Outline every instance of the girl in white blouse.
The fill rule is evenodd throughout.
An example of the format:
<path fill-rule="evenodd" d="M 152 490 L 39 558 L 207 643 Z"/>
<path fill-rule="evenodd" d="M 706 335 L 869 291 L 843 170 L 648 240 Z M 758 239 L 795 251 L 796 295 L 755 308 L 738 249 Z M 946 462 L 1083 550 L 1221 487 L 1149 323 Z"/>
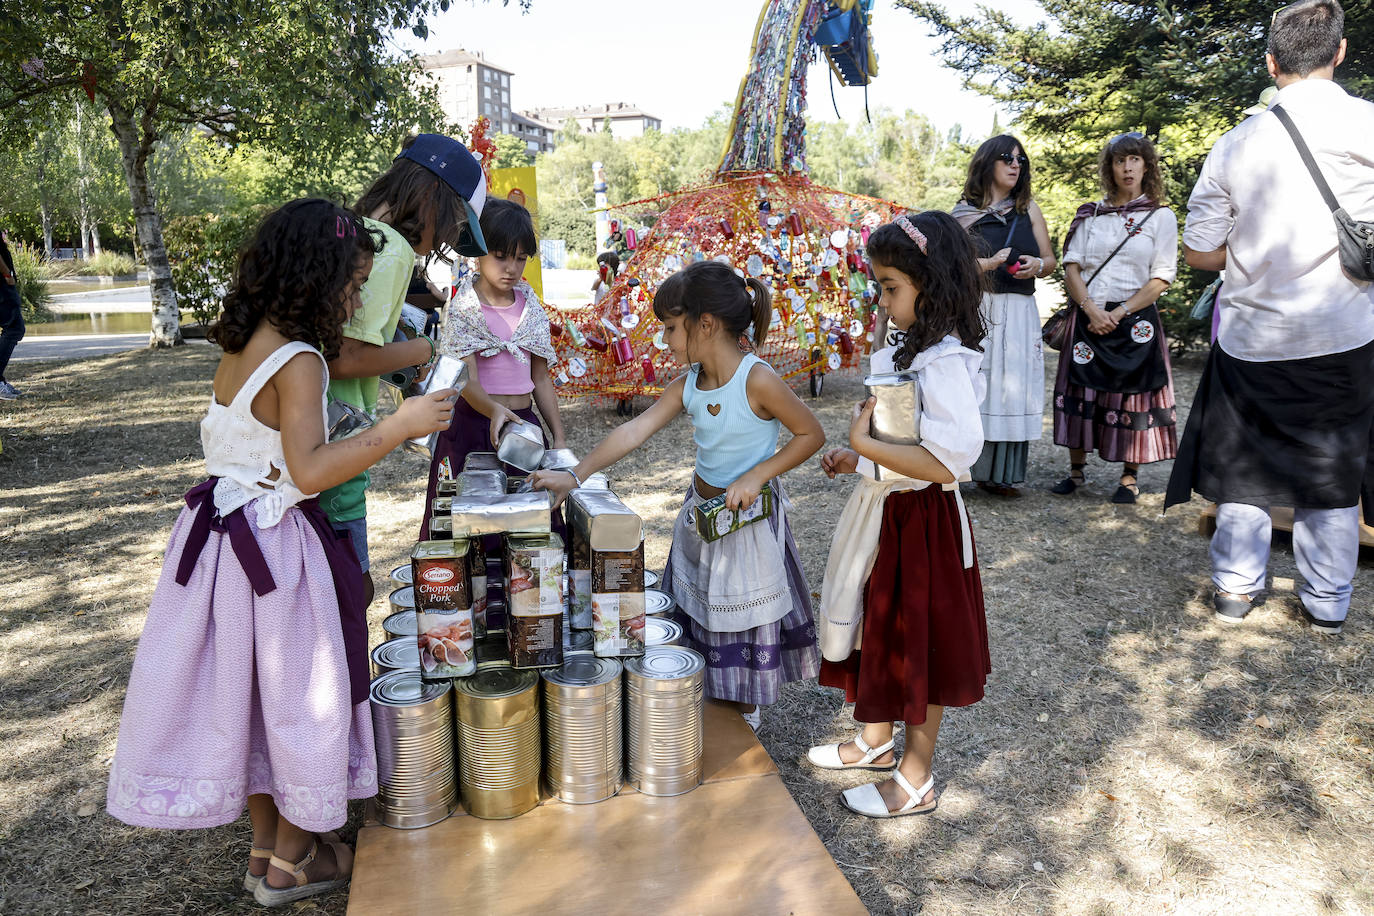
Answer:
<path fill-rule="evenodd" d="M 1061 353 L 1054 386 L 1054 443 L 1070 448 L 1071 474 L 1051 489 L 1057 494 L 1068 495 L 1085 485 L 1086 452 L 1097 450 L 1103 461 L 1124 463 L 1120 481 L 1111 501 L 1134 504 L 1139 492 L 1136 475 L 1141 464 L 1172 459 L 1176 454 L 1175 409 L 1168 349 L 1156 302 L 1176 277 L 1177 225 L 1173 212 L 1160 204 L 1162 184 L 1155 147 L 1140 133 L 1128 133 L 1109 140 L 1099 158 L 1099 176 L 1105 199 L 1080 206 L 1064 243 L 1065 281 L 1069 298 L 1079 306 L 1071 310 L 1070 342 Z"/>
<path fill-rule="evenodd" d="M 979 407 L 988 387 L 980 369 L 985 328 L 979 311 L 983 282 L 971 238 L 951 216 L 932 211 L 899 218 L 873 233 L 866 248 L 892 324 L 899 329 L 898 344 L 874 352 L 870 366 L 874 372 L 913 372 L 919 389 L 918 446 L 882 442 L 870 434 L 873 398 L 856 408 L 849 432 L 850 447 L 830 450 L 821 460 L 826 474 L 859 473 L 859 481 L 837 521 L 825 575 L 818 625 L 822 656 L 820 684 L 844 688 L 863 729 L 847 741 L 813 747 L 807 756 L 813 765 L 827 769 L 878 770 L 892 777 L 843 791 L 840 801 L 857 814 L 877 818 L 926 814 L 937 808 L 931 759 L 945 706 L 967 706 L 980 700 L 991 668 L 982 588 L 968 518 L 958 487 L 985 445 Z M 905 747 L 898 765 L 893 734 L 895 719 L 905 722 Z M 885 469 L 880 481 L 874 464 Z"/>

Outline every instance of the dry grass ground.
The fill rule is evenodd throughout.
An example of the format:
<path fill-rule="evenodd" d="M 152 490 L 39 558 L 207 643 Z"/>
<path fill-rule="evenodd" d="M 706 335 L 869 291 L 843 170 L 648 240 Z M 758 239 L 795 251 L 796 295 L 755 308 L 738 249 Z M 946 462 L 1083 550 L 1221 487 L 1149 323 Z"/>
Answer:
<path fill-rule="evenodd" d="M 807 745 L 847 735 L 851 719 L 836 692 L 798 683 L 765 715 L 762 736 L 799 803 L 866 904 L 877 913 L 1357 913 L 1374 911 L 1373 677 L 1372 568 L 1361 567 L 1349 631 L 1340 638 L 1317 637 L 1294 620 L 1292 552 L 1278 547 L 1271 568 L 1280 586 L 1242 627 L 1219 625 L 1206 604 L 1206 542 L 1195 533 L 1196 505 L 1160 514 L 1166 467 L 1145 469 L 1141 504 L 1124 508 L 1107 502 L 1115 476 L 1095 462 L 1091 490 L 1065 499 L 1044 490 L 1064 473 L 1065 454 L 1044 440 L 1032 449 L 1032 479 L 1023 499 L 1008 502 L 968 493 L 986 588 L 994 670 L 984 703 L 948 714 L 936 758 L 942 804 L 935 816 L 876 823 L 849 815 L 836 800 L 855 774 L 818 773 L 801 764 Z M 103 814 L 105 780 L 131 659 L 180 495 L 203 474 L 197 433 L 215 357 L 206 346 L 169 353 L 137 352 L 83 362 L 32 366 L 23 381 L 27 399 L 0 405 L 0 671 L 0 913 L 231 913 L 257 910 L 238 887 L 248 840 L 246 821 L 218 830 L 173 833 L 128 828 Z M 650 565 L 662 566 L 667 533 L 689 473 L 690 428 L 680 420 L 646 449 L 611 471 L 617 488 L 648 520 Z M 419 516 L 424 468 L 412 455 L 392 455 L 378 470 L 371 499 L 373 564 L 380 575 L 403 560 Z M 826 481 L 813 463 L 790 475 L 794 526 L 814 589 L 818 589 L 834 519 L 851 485 Z M 816 406 L 833 444 L 842 442 L 857 381 L 835 377 Z M 584 451 L 617 422 L 609 409 L 578 403 L 565 410 L 574 448 Z M 1190 403 L 1199 365 L 1193 360 L 1177 367 L 1180 401 Z M 297 912 L 343 913 L 345 896 L 298 906 Z M 386 612 L 381 601 L 370 612 L 375 628 Z"/>

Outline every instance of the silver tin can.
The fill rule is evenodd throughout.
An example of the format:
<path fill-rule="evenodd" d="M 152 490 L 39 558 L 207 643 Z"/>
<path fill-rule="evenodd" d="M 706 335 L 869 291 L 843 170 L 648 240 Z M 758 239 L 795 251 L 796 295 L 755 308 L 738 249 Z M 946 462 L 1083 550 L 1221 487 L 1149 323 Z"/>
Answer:
<path fill-rule="evenodd" d="M 413 585 L 405 585 L 392 590 L 389 595 L 389 603 L 393 614 L 406 611 L 414 612 L 416 605 Z"/>
<path fill-rule="evenodd" d="M 516 817 L 537 806 L 540 795 L 541 747 L 537 673 L 506 667 L 492 667 L 480 669 L 471 677 L 455 681 L 460 788 L 465 811 L 480 818 L 501 819 Z"/>
<path fill-rule="evenodd" d="M 540 464 L 540 469 L 568 469 L 575 468 L 580 461 L 571 449 L 563 448 L 559 449 L 546 449 Z"/>
<path fill-rule="evenodd" d="M 644 591 L 645 614 L 651 616 L 667 615 L 676 609 L 676 604 L 671 595 L 659 589 L 646 587 Z"/>
<path fill-rule="evenodd" d="M 374 425 L 374 419 L 363 409 L 332 396 L 328 397 L 326 417 L 327 441 L 332 442 L 343 440 L 359 433 Z"/>
<path fill-rule="evenodd" d="M 564 651 L 565 658 L 575 655 L 594 655 L 594 636 L 591 630 L 574 630 L 570 629 L 568 643 Z"/>
<path fill-rule="evenodd" d="M 413 570 L 411 564 L 408 562 L 391 569 L 390 576 L 391 580 L 399 587 L 404 587 L 412 585 L 413 581 Z"/>
<path fill-rule="evenodd" d="M 683 636 L 683 629 L 680 624 L 662 617 L 647 617 L 646 622 L 644 636 L 646 652 L 658 647 L 673 646 L 680 646 Z"/>
<path fill-rule="evenodd" d="M 921 442 L 920 426 L 921 394 L 917 373 L 913 370 L 876 374 L 864 377 L 864 384 L 876 401 L 870 424 L 871 435 L 880 441 L 904 445 L 917 445 Z M 874 479 L 881 481 L 897 479 L 905 476 L 875 463 L 866 462 L 865 466 L 871 466 Z"/>
<path fill-rule="evenodd" d="M 418 637 L 418 618 L 412 607 L 410 610 L 397 612 L 385 618 L 382 625 L 388 639 L 400 637 L 407 637 L 413 641 Z"/>
<path fill-rule="evenodd" d="M 652 570 L 645 569 L 644 574 L 644 583 L 646 589 L 658 587 L 660 579 L 660 575 Z"/>
<path fill-rule="evenodd" d="M 545 785 L 550 794 L 567 803 L 584 804 L 602 801 L 616 795 L 623 782 L 622 692 L 621 663 L 617 660 L 578 654 L 561 667 L 544 673 Z"/>
<path fill-rule="evenodd" d="M 526 472 L 531 472 L 539 468 L 545 452 L 543 433 L 539 426 L 525 421 L 508 422 L 499 432 L 497 454 L 499 460 Z"/>
<path fill-rule="evenodd" d="M 399 671 L 420 672 L 420 662 L 417 642 L 414 637 L 403 636 L 391 639 L 374 647 L 369 655 L 371 676 L 375 679 L 391 671 Z"/>
<path fill-rule="evenodd" d="M 465 459 L 461 471 L 478 470 L 502 470 L 502 465 L 495 452 L 469 452 Z"/>
<path fill-rule="evenodd" d="M 468 380 L 468 365 L 461 359 L 445 355 L 440 356 L 426 378 L 409 386 L 406 392 L 407 396 L 420 396 L 452 387 L 461 393 Z M 403 449 L 431 458 L 440 433 L 436 431 L 427 435 L 406 440 L 402 444 Z"/>
<path fill-rule="evenodd" d="M 378 765 L 377 811 L 381 823 L 400 828 L 423 828 L 444 819 L 455 809 L 457 801 L 453 748 L 452 715 L 452 692 L 448 682 L 424 683 L 414 672 L 394 671 L 375 680 L 369 693 Z"/>
<path fill-rule="evenodd" d="M 646 795 L 671 796 L 687 793 L 701 783 L 703 773 L 704 729 L 704 659 L 694 651 L 679 646 L 648 650 L 645 655 L 625 661 L 627 780 L 635 788 Z"/>

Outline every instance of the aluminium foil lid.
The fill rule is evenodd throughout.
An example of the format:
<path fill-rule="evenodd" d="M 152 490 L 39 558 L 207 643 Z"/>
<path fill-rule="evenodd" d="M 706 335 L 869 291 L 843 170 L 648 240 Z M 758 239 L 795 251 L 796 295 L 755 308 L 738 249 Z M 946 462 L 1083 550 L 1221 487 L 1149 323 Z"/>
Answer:
<path fill-rule="evenodd" d="M 647 650 L 643 656 L 629 658 L 625 663 L 627 673 L 646 679 L 661 680 L 671 680 L 687 678 L 703 670 L 705 666 L 705 659 L 693 650 L 682 647 L 659 647 Z"/>
<path fill-rule="evenodd" d="M 644 591 L 645 613 L 649 615 L 661 615 L 669 612 L 676 607 L 674 599 L 668 594 L 660 589 L 646 587 Z"/>
<path fill-rule="evenodd" d="M 612 658 L 603 658 L 579 654 L 565 661 L 562 667 L 545 671 L 542 676 L 550 683 L 562 686 L 574 686 L 578 687 L 593 686 L 610 683 L 620 676 L 622 669 L 621 662 Z"/>
<path fill-rule="evenodd" d="M 450 690 L 450 681 L 422 681 L 418 671 L 398 670 L 383 675 L 372 682 L 370 696 L 372 702 L 383 706 L 404 707 L 421 706 L 437 700 Z"/>

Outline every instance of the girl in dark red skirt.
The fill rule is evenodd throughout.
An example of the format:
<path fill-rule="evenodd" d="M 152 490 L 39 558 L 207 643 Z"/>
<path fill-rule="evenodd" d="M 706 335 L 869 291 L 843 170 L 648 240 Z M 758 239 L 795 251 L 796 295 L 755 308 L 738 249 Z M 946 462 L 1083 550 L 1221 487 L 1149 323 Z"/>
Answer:
<path fill-rule="evenodd" d="M 859 473 L 859 483 L 838 520 L 827 565 L 818 622 L 822 655 L 820 684 L 844 688 L 864 729 L 850 741 L 811 748 L 808 759 L 821 768 L 890 771 L 892 778 L 843 791 L 841 802 L 855 813 L 881 818 L 929 813 L 937 807 L 931 761 L 944 706 L 968 706 L 982 698 L 990 663 L 982 590 L 968 518 L 957 486 L 982 451 L 983 437 L 978 407 L 985 394 L 979 342 L 986 335 L 979 315 L 981 276 L 969 236 L 949 215 L 933 211 L 899 218 L 872 234 L 867 251 L 891 321 L 902 332 L 898 345 L 873 352 L 873 373 L 915 372 L 919 396 L 911 423 L 921 444 L 903 445 L 877 440 L 871 433 L 874 398 L 856 407 L 850 429 L 850 448 L 834 449 L 821 458 L 826 474 Z M 898 765 L 893 738 L 895 720 L 905 722 L 905 748 Z"/>

